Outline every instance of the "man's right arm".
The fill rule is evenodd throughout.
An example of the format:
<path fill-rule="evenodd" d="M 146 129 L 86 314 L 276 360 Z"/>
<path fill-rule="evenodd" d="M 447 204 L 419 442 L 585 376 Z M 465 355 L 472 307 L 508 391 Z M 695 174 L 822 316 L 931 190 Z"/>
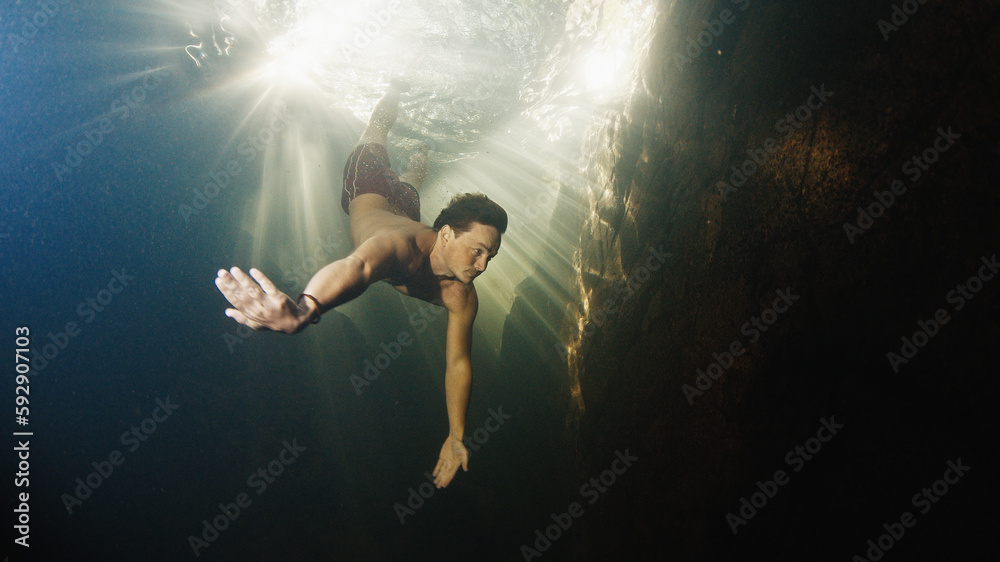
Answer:
<path fill-rule="evenodd" d="M 313 298 L 302 297 L 297 303 L 278 289 L 265 275 L 255 269 L 250 270 L 251 278 L 235 266 L 231 271 L 219 270 L 216 285 L 234 308 L 226 309 L 226 314 L 235 320 L 256 330 L 269 330 L 292 334 L 300 332 L 323 313 L 360 295 L 371 284 L 389 276 L 397 269 L 400 259 L 399 241 L 389 237 L 371 237 L 347 257 L 327 265 L 314 275 L 302 293 Z"/>
<path fill-rule="evenodd" d="M 366 241 L 347 257 L 332 263 L 319 270 L 310 280 L 302 292 L 315 298 L 322 308 L 319 313 L 334 308 L 359 296 L 372 284 L 389 276 L 399 265 L 399 242 L 389 236 L 374 236 Z M 317 306 L 310 301 L 308 305 L 300 302 L 300 306 Z M 310 317 L 315 317 L 317 313 L 312 313 Z"/>

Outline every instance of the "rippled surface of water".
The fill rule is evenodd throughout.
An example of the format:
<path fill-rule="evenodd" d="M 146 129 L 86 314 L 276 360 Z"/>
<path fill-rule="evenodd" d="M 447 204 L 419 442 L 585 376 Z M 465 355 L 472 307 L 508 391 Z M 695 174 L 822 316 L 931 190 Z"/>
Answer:
<path fill-rule="evenodd" d="M 220 56 L 255 60 L 255 70 L 273 76 L 268 86 L 315 89 L 330 106 L 345 108 L 364 121 L 391 76 L 404 77 L 412 86 L 396 131 L 412 138 L 464 145 L 496 132 L 511 116 L 528 115 L 549 135 L 566 126 L 560 116 L 575 108 L 599 104 L 623 95 L 637 66 L 642 37 L 651 22 L 652 2 L 587 1 L 563 2 L 553 0 L 498 2 L 479 0 L 391 0 L 376 2 L 299 0 L 278 2 L 219 1 L 210 26 L 203 22 L 191 30 L 197 41 L 187 51 L 198 62 Z"/>

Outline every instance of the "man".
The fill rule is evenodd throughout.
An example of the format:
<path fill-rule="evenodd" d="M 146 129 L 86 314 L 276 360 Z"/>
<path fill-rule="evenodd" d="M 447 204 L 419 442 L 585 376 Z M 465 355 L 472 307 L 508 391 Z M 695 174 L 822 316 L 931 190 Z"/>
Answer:
<path fill-rule="evenodd" d="M 360 142 L 345 166 L 342 206 L 350 218 L 350 229 L 355 249 L 349 256 L 325 266 L 313 276 L 296 302 L 280 291 L 263 273 L 252 268 L 249 277 L 237 267 L 219 271 L 215 284 L 234 308 L 226 309 L 226 315 L 256 330 L 269 330 L 293 334 L 318 321 L 321 314 L 362 294 L 374 282 L 385 281 L 404 294 L 445 307 L 448 312 L 445 385 L 449 431 L 433 473 L 437 488 L 448 486 L 460 466 L 467 471 L 468 453 L 463 444 L 466 414 L 471 388 L 471 338 L 479 301 L 473 282 L 497 253 L 507 225 L 506 211 L 482 194 L 457 195 L 435 220 L 433 228 L 420 223 L 418 189 L 426 174 L 426 149 L 413 156 L 407 173 L 400 177 L 390 169 L 386 149 L 386 137 L 398 114 L 399 95 L 409 87 L 404 83 L 393 81 L 387 94 L 376 106 Z"/>

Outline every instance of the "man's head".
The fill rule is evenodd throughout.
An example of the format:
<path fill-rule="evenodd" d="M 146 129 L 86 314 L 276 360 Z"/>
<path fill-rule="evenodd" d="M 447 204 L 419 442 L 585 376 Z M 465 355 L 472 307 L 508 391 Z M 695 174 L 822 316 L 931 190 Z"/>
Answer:
<path fill-rule="evenodd" d="M 438 231 L 439 239 L 442 243 L 442 251 L 448 268 L 460 282 L 469 283 L 480 273 L 485 270 L 490 259 L 497 254 L 500 246 L 501 238 L 507 227 L 507 215 L 504 209 L 484 195 L 470 193 L 455 196 L 434 222 L 434 229 Z"/>
<path fill-rule="evenodd" d="M 475 222 L 495 228 L 499 234 L 503 234 L 507 226 L 507 215 L 504 209 L 483 194 L 477 193 L 467 193 L 454 196 L 449 204 L 440 213 L 433 225 L 434 229 L 440 231 L 443 226 L 448 225 L 456 232 L 461 233 L 468 230 L 470 224 Z"/>

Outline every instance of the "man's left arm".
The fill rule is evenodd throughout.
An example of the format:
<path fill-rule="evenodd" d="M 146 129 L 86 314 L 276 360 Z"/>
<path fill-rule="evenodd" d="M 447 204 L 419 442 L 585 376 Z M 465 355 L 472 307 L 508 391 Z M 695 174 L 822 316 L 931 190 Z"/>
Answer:
<path fill-rule="evenodd" d="M 445 380 L 446 402 L 449 425 L 449 434 L 441 450 L 439 460 L 433 473 L 436 487 L 447 487 L 460 466 L 467 471 L 468 459 L 468 452 L 463 444 L 466 416 L 471 390 L 472 380 L 471 347 L 473 326 L 478 307 L 478 299 L 474 288 L 470 287 L 468 291 L 454 302 L 445 302 L 449 314 L 446 341 L 446 369 Z"/>

